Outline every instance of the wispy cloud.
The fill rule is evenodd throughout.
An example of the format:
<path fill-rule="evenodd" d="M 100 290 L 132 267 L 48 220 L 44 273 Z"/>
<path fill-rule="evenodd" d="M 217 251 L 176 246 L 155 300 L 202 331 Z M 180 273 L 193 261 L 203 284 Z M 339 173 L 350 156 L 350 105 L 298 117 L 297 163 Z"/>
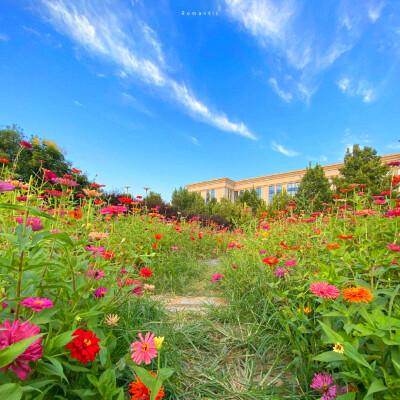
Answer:
<path fill-rule="evenodd" d="M 286 101 L 296 99 L 308 102 L 319 87 L 321 74 L 333 65 L 337 60 L 350 51 L 358 41 L 365 26 L 380 15 L 381 9 L 370 2 L 368 12 L 364 4 L 357 6 L 355 12 L 350 12 L 345 2 L 333 2 L 329 15 L 336 16 L 323 24 L 324 32 L 321 32 L 321 22 L 316 18 L 310 18 L 309 7 L 314 7 L 307 2 L 302 3 L 292 0 L 219 0 L 224 2 L 227 13 L 230 18 L 238 23 L 240 27 L 253 36 L 259 44 L 269 56 L 269 60 L 276 60 L 275 69 L 281 72 L 280 83 L 278 87 L 278 77 L 274 77 L 268 82 L 276 94 Z M 291 79 L 285 79 L 288 69 L 292 75 Z"/>
<path fill-rule="evenodd" d="M 272 150 L 276 152 L 278 152 L 288 157 L 294 157 L 299 155 L 299 153 L 293 150 L 287 148 L 282 145 L 277 143 L 273 141 L 271 145 Z"/>
<path fill-rule="evenodd" d="M 367 10 L 369 19 L 374 23 L 378 20 L 381 16 L 382 11 L 385 5 L 386 4 L 382 1 L 371 1 L 367 3 Z"/>
<path fill-rule="evenodd" d="M 352 151 L 354 144 L 359 144 L 360 146 L 364 146 L 369 145 L 371 141 L 369 135 L 365 133 L 357 134 L 353 133 L 351 129 L 346 127 L 343 137 L 341 141 L 345 146 L 344 147 L 344 153 L 348 150 Z M 342 160 L 343 155 L 341 154 L 340 155 Z"/>
<path fill-rule="evenodd" d="M 83 107 L 84 105 L 80 102 L 78 100 L 74 100 L 74 102 L 73 102 L 75 106 L 79 107 Z"/>
<path fill-rule="evenodd" d="M 361 97 L 362 101 L 366 103 L 370 103 L 376 100 L 377 94 L 377 90 L 373 87 L 371 83 L 370 83 L 365 80 L 354 81 L 348 77 L 344 77 L 337 81 L 337 85 L 341 92 L 347 95 L 352 96 L 356 96 Z"/>
<path fill-rule="evenodd" d="M 292 94 L 281 89 L 276 79 L 277 78 L 270 78 L 268 81 L 271 86 L 278 95 L 280 97 L 286 102 L 291 102 L 293 98 Z"/>
<path fill-rule="evenodd" d="M 9 39 L 9 38 L 6 34 L 0 33 L 0 41 L 8 41 Z"/>
<path fill-rule="evenodd" d="M 127 9 L 119 10 L 108 8 L 106 3 L 89 3 L 82 0 L 41 0 L 48 20 L 60 31 L 67 35 L 91 53 L 115 64 L 125 76 L 134 78 L 160 91 L 164 96 L 168 96 L 195 118 L 226 132 L 234 133 L 247 138 L 255 140 L 255 136 L 244 123 L 230 120 L 224 113 L 212 110 L 197 98 L 189 88 L 166 72 L 164 57 L 161 44 L 154 30 Z"/>
<path fill-rule="evenodd" d="M 192 136 L 191 135 L 190 139 L 193 145 L 194 144 L 196 146 L 200 146 L 200 142 L 199 141 L 196 137 Z"/>
<path fill-rule="evenodd" d="M 122 100 L 123 104 L 128 106 L 140 112 L 149 116 L 153 116 L 152 112 L 137 99 L 133 96 L 129 94 L 124 92 L 121 96 L 122 96 Z"/>

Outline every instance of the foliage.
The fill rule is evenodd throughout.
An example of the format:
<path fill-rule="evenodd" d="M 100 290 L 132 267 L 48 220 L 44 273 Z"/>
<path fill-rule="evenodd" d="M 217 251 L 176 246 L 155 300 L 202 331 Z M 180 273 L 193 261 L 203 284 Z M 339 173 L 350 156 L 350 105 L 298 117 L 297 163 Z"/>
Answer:
<path fill-rule="evenodd" d="M 165 204 L 161 196 L 161 194 L 151 191 L 150 191 L 146 197 L 145 200 L 145 202 L 148 208 L 152 208 L 159 207 Z"/>
<path fill-rule="evenodd" d="M 0 130 L 0 157 L 4 157 L 12 162 L 16 162 L 14 172 L 18 177 L 27 182 L 31 176 L 39 182 L 42 178 L 42 173 L 43 169 L 51 170 L 59 176 L 66 174 L 71 174 L 71 164 L 65 158 L 62 152 L 55 142 L 35 137 L 31 138 L 32 149 L 29 151 L 21 151 L 20 141 L 27 140 L 21 130 L 16 126 L 11 126 Z M 84 174 L 77 175 L 77 182 L 82 186 L 86 186 L 89 182 L 87 178 Z"/>
<path fill-rule="evenodd" d="M 176 208 L 181 212 L 196 213 L 200 214 L 204 213 L 206 209 L 204 200 L 200 194 L 195 192 L 190 192 L 185 188 L 181 188 L 173 190 L 171 201 L 172 206 Z"/>
<path fill-rule="evenodd" d="M 246 190 L 242 193 L 241 193 L 236 201 L 241 204 L 245 206 L 250 207 L 254 215 L 258 210 L 263 209 L 265 209 L 265 201 L 258 196 L 256 191 L 254 187 L 250 190 Z"/>
<path fill-rule="evenodd" d="M 268 205 L 267 210 L 270 215 L 274 215 L 282 211 L 287 209 L 288 206 L 290 201 L 293 201 L 293 197 L 289 195 L 287 191 L 283 190 L 279 193 L 275 194 L 272 200 Z"/>
<path fill-rule="evenodd" d="M 325 208 L 327 204 L 331 202 L 332 198 L 332 195 L 329 181 L 325 175 L 323 168 L 318 164 L 313 167 L 311 166 L 307 167 L 306 171 L 300 183 L 299 189 L 296 195 L 296 202 L 299 209 L 307 212 L 320 211 Z"/>
<path fill-rule="evenodd" d="M 335 185 L 339 188 L 347 187 L 353 184 L 360 184 L 367 185 L 368 190 L 373 194 L 376 194 L 389 188 L 390 184 L 388 177 L 389 171 L 390 170 L 388 166 L 382 163 L 381 159 L 377 154 L 376 150 L 368 146 L 361 148 L 357 143 L 351 149 L 347 149 L 343 166 L 340 170 L 340 177 L 334 179 Z"/>

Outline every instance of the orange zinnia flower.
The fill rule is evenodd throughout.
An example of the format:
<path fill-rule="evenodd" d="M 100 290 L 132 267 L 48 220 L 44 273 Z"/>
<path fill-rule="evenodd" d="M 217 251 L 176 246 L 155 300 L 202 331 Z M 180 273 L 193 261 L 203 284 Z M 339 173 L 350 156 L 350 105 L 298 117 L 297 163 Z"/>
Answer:
<path fill-rule="evenodd" d="M 328 243 L 326 247 L 329 249 L 337 249 L 341 246 L 339 244 L 335 243 L 330 243 L 329 245 Z"/>
<path fill-rule="evenodd" d="M 140 379 L 136 376 L 136 380 L 130 383 L 129 388 L 129 392 L 131 396 L 131 400 L 149 400 L 150 398 L 150 392 L 149 390 Z M 161 387 L 156 397 L 156 400 L 160 400 L 164 398 L 165 395 L 163 386 Z M 155 373 L 151 372 L 150 373 L 155 377 Z"/>
<path fill-rule="evenodd" d="M 371 291 L 363 287 L 350 287 L 352 288 L 347 288 L 343 290 L 343 296 L 346 301 L 352 303 L 361 303 L 359 302 L 370 303 L 373 298 Z"/>

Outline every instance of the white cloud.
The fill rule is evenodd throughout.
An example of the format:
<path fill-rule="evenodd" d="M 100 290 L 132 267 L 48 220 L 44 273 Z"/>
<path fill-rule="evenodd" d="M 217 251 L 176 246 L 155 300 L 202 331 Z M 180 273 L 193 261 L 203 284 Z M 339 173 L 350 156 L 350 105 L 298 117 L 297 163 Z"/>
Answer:
<path fill-rule="evenodd" d="M 0 33 L 0 41 L 8 41 L 9 39 L 9 38 L 6 34 Z"/>
<path fill-rule="evenodd" d="M 147 109 L 147 107 L 143 105 L 140 101 L 133 96 L 127 93 L 123 92 L 121 96 L 123 104 L 128 106 L 140 112 L 149 116 L 150 116 L 154 115 Z"/>
<path fill-rule="evenodd" d="M 240 135 L 247 138 L 255 140 L 255 136 L 243 123 L 231 121 L 224 113 L 213 111 L 193 95 L 185 84 L 179 82 L 164 71 L 164 58 L 161 45 L 155 32 L 136 16 L 129 14 L 127 10 L 117 10 L 108 8 L 106 3 L 92 3 L 81 0 L 41 0 L 47 12 L 47 18 L 58 30 L 68 35 L 91 53 L 117 65 L 120 70 L 120 76 L 131 77 L 159 90 L 162 94 L 171 98 L 194 117 L 219 129 Z M 139 26 L 139 32 L 134 30 Z"/>
<path fill-rule="evenodd" d="M 294 0 L 219 0 L 224 3 L 228 16 L 253 37 L 266 52 L 270 64 L 275 63 L 276 71 L 281 72 L 282 77 L 274 76 L 275 82 L 268 82 L 279 97 L 286 93 L 286 102 L 289 92 L 293 99 L 298 99 L 308 103 L 320 85 L 320 75 L 334 64 L 340 58 L 351 50 L 360 38 L 363 30 L 369 21 L 365 8 L 362 4 L 356 6 L 343 2 L 333 2 L 331 8 L 327 8 L 332 18 L 328 21 L 324 21 L 324 32 L 321 32 L 320 20 L 310 13 L 314 10 L 310 2 L 298 2 Z M 275 83 L 284 81 L 284 76 L 289 70 L 294 78 L 285 85 L 284 93 L 278 90 Z M 286 68 L 282 68 L 282 59 L 286 64 Z"/>
<path fill-rule="evenodd" d="M 106 75 L 103 73 L 97 73 L 96 76 L 100 78 L 104 78 Z"/>
<path fill-rule="evenodd" d="M 280 87 L 276 79 L 277 78 L 271 78 L 267 81 L 269 82 L 271 86 L 278 95 L 280 97 L 286 102 L 291 102 L 293 98 L 293 95 L 289 92 L 285 91 L 282 89 Z"/>
<path fill-rule="evenodd" d="M 369 19 L 374 23 L 381 17 L 381 14 L 385 4 L 384 3 L 383 1 L 378 1 L 376 2 L 372 1 L 367 4 L 367 10 Z"/>
<path fill-rule="evenodd" d="M 353 97 L 356 96 L 361 97 L 362 101 L 366 103 L 372 102 L 376 99 L 377 95 L 377 91 L 372 85 L 372 84 L 364 80 L 355 81 L 347 77 L 344 77 L 337 81 L 337 85 L 342 92 L 343 93 Z"/>
<path fill-rule="evenodd" d="M 196 137 L 192 136 L 191 135 L 190 139 L 192 143 L 193 144 L 197 146 L 200 146 L 200 142 L 199 141 Z"/>
<path fill-rule="evenodd" d="M 285 148 L 284 146 L 273 141 L 271 145 L 272 150 L 276 152 L 278 152 L 288 157 L 294 157 L 298 155 L 299 155 L 299 153 L 293 150 Z"/>
<path fill-rule="evenodd" d="M 84 105 L 80 102 L 78 100 L 74 100 L 74 102 L 73 102 L 75 106 L 79 107 L 83 107 Z"/>

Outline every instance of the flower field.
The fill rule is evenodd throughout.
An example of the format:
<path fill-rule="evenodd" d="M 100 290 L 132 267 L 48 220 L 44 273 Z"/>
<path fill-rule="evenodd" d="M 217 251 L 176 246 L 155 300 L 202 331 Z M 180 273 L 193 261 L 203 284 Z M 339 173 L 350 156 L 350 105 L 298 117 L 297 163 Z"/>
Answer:
<path fill-rule="evenodd" d="M 195 218 L 165 217 L 155 209 L 148 209 L 144 199 L 120 198 L 118 205 L 109 204 L 98 184 L 83 189 L 76 184 L 77 169 L 72 175 L 60 177 L 45 169 L 39 178 L 24 182 L 12 179 L 12 167 L 3 164 L 0 181 L 0 299 L 2 307 L 0 322 L 0 399 L 134 399 L 138 400 L 185 399 L 400 399 L 400 310 L 399 291 L 400 251 L 398 223 L 400 210 L 394 189 L 374 199 L 355 186 L 342 195 L 330 211 L 305 216 L 297 214 L 294 203 L 273 218 L 261 214 L 242 225 L 230 228 L 202 223 Z M 173 312 L 165 306 L 165 300 L 174 296 L 222 298 L 221 305 L 206 307 L 199 312 Z"/>

